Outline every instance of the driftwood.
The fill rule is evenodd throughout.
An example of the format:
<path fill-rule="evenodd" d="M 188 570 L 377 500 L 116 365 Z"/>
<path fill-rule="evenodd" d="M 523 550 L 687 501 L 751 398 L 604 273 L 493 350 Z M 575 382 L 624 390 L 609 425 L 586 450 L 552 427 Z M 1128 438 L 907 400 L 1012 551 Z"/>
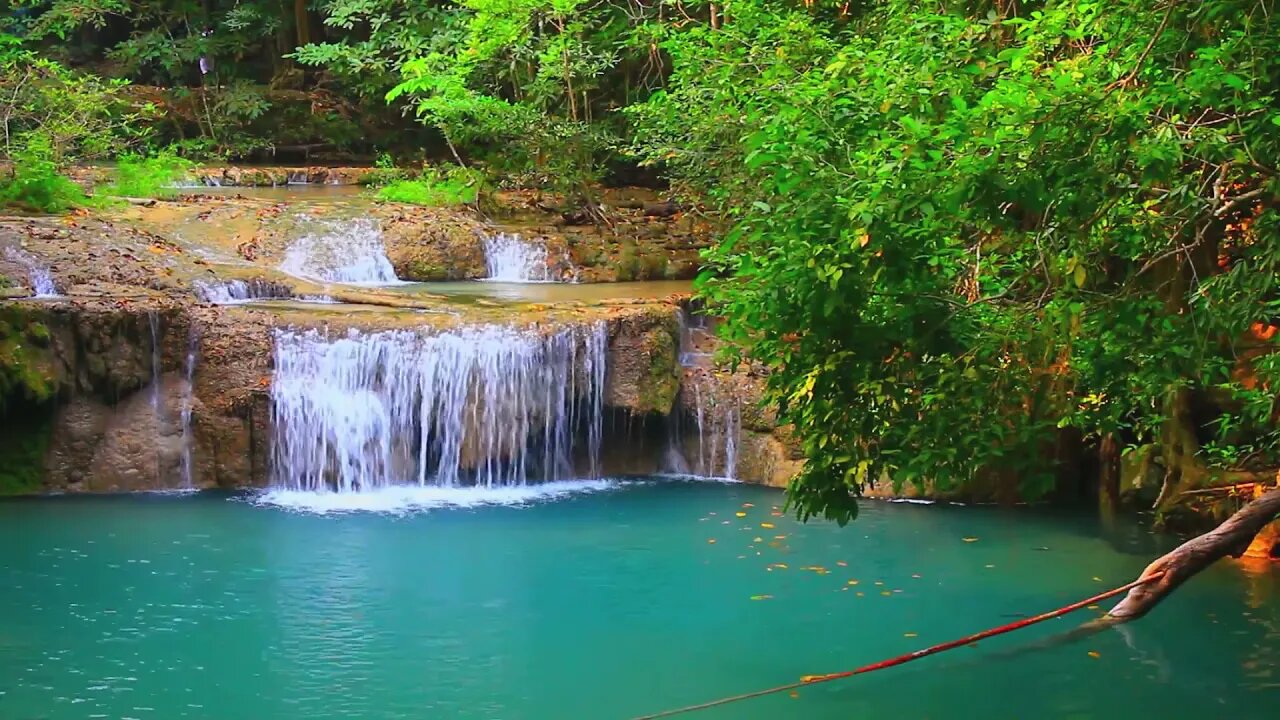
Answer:
<path fill-rule="evenodd" d="M 1162 576 L 1134 588 L 1103 618 L 1104 622 L 1124 622 L 1144 616 L 1178 586 L 1223 557 L 1239 557 L 1244 554 L 1256 535 L 1280 515 L 1280 487 L 1263 494 L 1242 508 L 1215 529 L 1187 542 L 1148 565 L 1139 578 Z"/>

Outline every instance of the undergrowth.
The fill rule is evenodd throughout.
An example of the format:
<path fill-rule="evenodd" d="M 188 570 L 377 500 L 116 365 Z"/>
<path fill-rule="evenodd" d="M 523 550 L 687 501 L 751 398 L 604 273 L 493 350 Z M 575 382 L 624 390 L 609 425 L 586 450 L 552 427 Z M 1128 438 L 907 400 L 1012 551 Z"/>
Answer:
<path fill-rule="evenodd" d="M 167 197 L 174 194 L 176 184 L 189 177 L 196 167 L 195 163 L 168 150 L 149 156 L 131 154 L 120 157 L 117 163 L 114 181 L 104 190 L 107 194 L 119 197 Z"/>

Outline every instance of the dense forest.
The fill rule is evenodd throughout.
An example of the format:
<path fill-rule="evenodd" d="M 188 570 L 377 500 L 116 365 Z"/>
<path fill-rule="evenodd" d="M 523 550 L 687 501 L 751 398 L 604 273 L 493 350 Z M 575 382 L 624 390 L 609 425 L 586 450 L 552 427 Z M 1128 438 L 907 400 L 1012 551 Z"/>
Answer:
<path fill-rule="evenodd" d="M 868 482 L 956 487 L 1015 480 L 1022 498 L 1069 491 L 1087 474 L 1114 503 L 1122 466 L 1161 474 L 1158 510 L 1170 510 L 1186 492 L 1270 482 L 1280 461 L 1276 324 L 1280 322 L 1280 8 L 1271 0 L 1063 2 L 851 0 L 470 0 L 405 3 L 388 0 L 16 0 L 0 24 L 1 202 L 25 211 L 59 211 L 96 201 L 65 176 L 75 163 L 119 161 L 119 195 L 144 194 L 144 179 L 198 162 L 376 162 L 413 201 L 476 196 L 487 188 L 538 187 L 601 225 L 610 223 L 603 184 L 660 185 L 687 212 L 704 215 L 719 231 L 699 282 L 739 360 L 768 374 L 768 401 L 794 429 L 809 462 L 790 492 L 801 512 L 846 519 L 857 509 L 850 495 Z"/>

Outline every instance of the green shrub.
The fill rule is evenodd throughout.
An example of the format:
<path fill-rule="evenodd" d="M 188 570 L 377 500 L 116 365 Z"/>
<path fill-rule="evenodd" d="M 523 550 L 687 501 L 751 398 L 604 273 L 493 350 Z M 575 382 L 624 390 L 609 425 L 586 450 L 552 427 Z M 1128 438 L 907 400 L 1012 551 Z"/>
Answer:
<path fill-rule="evenodd" d="M 406 203 L 427 206 L 445 206 L 477 203 L 483 183 L 478 172 L 464 168 L 456 167 L 446 171 L 427 171 L 418 179 L 403 179 L 393 181 L 377 190 L 377 198 L 382 201 Z"/>
<path fill-rule="evenodd" d="M 173 194 L 173 185 L 190 176 L 196 167 L 194 163 L 168 150 L 164 150 L 153 156 L 144 156 L 132 154 L 123 156 L 118 160 L 114 182 L 105 189 L 107 194 L 125 197 L 166 197 Z"/>
<path fill-rule="evenodd" d="M 11 207 L 26 211 L 50 213 L 61 213 L 90 203 L 81 187 L 58 172 L 56 163 L 51 159 L 48 147 L 43 138 L 37 137 L 29 138 L 27 147 L 13 158 L 13 164 L 8 175 L 0 180 L 0 206 Z"/>

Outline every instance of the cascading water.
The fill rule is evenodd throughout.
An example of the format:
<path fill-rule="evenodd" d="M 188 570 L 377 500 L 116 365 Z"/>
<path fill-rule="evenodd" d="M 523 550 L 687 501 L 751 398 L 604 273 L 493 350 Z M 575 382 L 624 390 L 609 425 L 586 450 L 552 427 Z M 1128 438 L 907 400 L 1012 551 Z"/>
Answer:
<path fill-rule="evenodd" d="M 524 485 L 531 480 L 555 481 L 574 477 L 581 453 L 577 438 L 586 435 L 586 466 L 591 477 L 600 473 L 607 338 L 604 322 L 547 333 L 491 325 L 470 327 L 429 336 L 408 330 L 362 333 L 354 330 L 333 338 L 314 330 L 277 330 L 272 398 L 274 435 L 271 485 L 278 490 L 358 492 L 408 485 L 450 488 L 471 485 L 493 488 Z"/>
<path fill-rule="evenodd" d="M 736 479 L 739 440 L 741 435 L 741 411 L 737 398 L 723 398 L 710 387 L 705 392 L 701 383 L 694 383 L 695 419 L 698 432 L 698 461 L 697 474 L 701 476 L 729 479 Z"/>
<path fill-rule="evenodd" d="M 517 283 L 546 282 L 551 280 L 548 268 L 548 254 L 544 245 L 527 241 L 517 234 L 499 233 L 486 239 L 484 243 L 488 280 L 499 282 Z"/>
<path fill-rule="evenodd" d="M 295 240 L 286 251 L 280 270 L 294 276 L 327 282 L 358 284 L 395 284 L 399 281 L 385 251 L 380 227 L 376 220 L 369 218 L 317 221 L 313 231 Z"/>
<path fill-rule="evenodd" d="M 242 280 L 219 281 L 213 280 L 197 280 L 193 282 L 193 291 L 200 300 L 207 303 L 223 305 L 248 303 L 255 300 L 274 299 L 287 299 L 293 296 L 288 287 L 282 284 L 261 279 L 253 279 L 248 281 Z"/>
<path fill-rule="evenodd" d="M 181 451 L 180 466 L 184 489 L 194 489 L 194 445 L 191 425 L 194 405 L 194 374 L 198 359 L 199 332 L 194 322 L 189 329 L 188 350 L 185 360 L 184 371 L 185 383 L 183 393 L 180 417 L 181 425 Z"/>
<path fill-rule="evenodd" d="M 25 251 L 11 247 L 6 249 L 6 255 L 10 260 L 23 266 L 27 271 L 28 279 L 35 297 L 58 297 L 58 290 L 49 270 L 41 265 L 35 257 Z"/>

